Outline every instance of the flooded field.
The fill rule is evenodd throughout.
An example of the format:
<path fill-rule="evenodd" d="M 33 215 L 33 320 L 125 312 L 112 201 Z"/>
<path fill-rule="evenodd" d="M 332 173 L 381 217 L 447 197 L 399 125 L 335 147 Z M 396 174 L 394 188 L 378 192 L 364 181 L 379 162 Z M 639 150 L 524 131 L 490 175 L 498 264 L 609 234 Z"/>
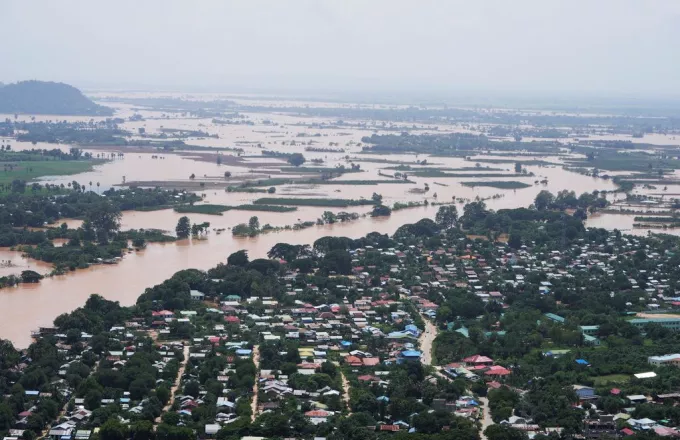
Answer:
<path fill-rule="evenodd" d="M 365 124 L 363 128 L 333 127 L 335 120 L 277 113 L 277 107 L 313 103 L 252 101 L 272 107 L 271 113 L 244 113 L 243 124 L 217 124 L 210 118 L 196 118 L 156 111 L 138 110 L 129 104 L 102 103 L 117 109 L 116 117 L 126 118 L 139 113 L 145 120 L 124 122 L 121 127 L 135 133 L 159 134 L 164 129 L 203 131 L 214 137 L 196 137 L 182 139 L 187 145 L 215 148 L 241 148 L 241 157 L 234 151 L 225 151 L 223 163 L 219 165 L 209 151 L 159 152 L 151 149 L 93 148 L 87 151 L 112 159 L 89 172 L 76 175 L 42 178 L 46 182 L 66 185 L 73 180 L 96 192 L 135 182 L 140 186 L 153 186 L 150 182 L 162 182 L 174 185 L 200 185 L 199 192 L 207 203 L 230 205 L 247 204 L 268 194 L 224 191 L 226 186 L 254 178 L 280 177 L 302 179 L 310 176 L 290 167 L 283 160 L 262 156 L 263 149 L 303 154 L 307 160 L 305 166 L 348 167 L 358 163 L 363 171 L 343 174 L 337 181 L 359 180 L 364 181 L 390 180 L 396 171 L 387 169 L 401 163 L 419 169 L 415 162 L 426 159 L 431 167 L 457 169 L 455 177 L 420 177 L 409 174 L 410 183 L 382 183 L 378 185 L 358 185 L 294 183 L 277 186 L 275 196 L 370 199 L 374 192 L 382 195 L 386 205 L 402 202 L 456 202 L 460 213 L 465 201 L 484 199 L 491 210 L 531 205 L 538 192 L 545 189 L 554 193 L 567 189 L 577 193 L 617 189 L 613 182 L 564 170 L 561 166 L 526 166 L 527 175 L 513 173 L 513 160 L 526 160 L 527 156 L 481 155 L 467 160 L 461 157 L 433 157 L 411 154 L 363 154 L 362 137 L 377 133 L 392 133 L 397 124 L 388 130 L 372 121 L 352 121 Z M 210 231 L 205 238 L 166 244 L 149 244 L 145 250 L 129 253 L 117 265 L 102 265 L 45 279 L 38 284 L 26 284 L 0 290 L 0 337 L 12 340 L 17 346 L 24 347 L 30 343 L 30 330 L 49 325 L 56 316 L 82 305 L 90 294 L 97 293 L 126 305 L 132 304 L 145 288 L 161 282 L 179 270 L 190 268 L 207 269 L 226 260 L 228 254 L 246 248 L 251 258 L 265 257 L 268 250 L 277 243 L 311 244 L 320 237 L 334 235 L 357 238 L 373 231 L 391 234 L 401 225 L 436 215 L 437 206 L 417 207 L 393 212 L 392 217 L 380 218 L 363 217 L 352 222 L 270 233 L 251 238 L 234 238 L 229 229 L 257 215 L 260 223 L 282 227 L 304 221 L 315 221 L 325 210 L 355 212 L 362 215 L 371 211 L 369 206 L 345 208 L 298 207 L 297 211 L 282 213 L 228 210 L 223 216 L 186 214 L 193 222 L 211 222 Z M 173 231 L 181 215 L 169 209 L 150 212 L 124 212 L 121 229 L 156 228 Z M 49 274 L 50 265 L 25 259 L 17 252 L 0 248 L 0 275 L 15 274 L 27 269 Z M 647 233 L 640 229 L 633 229 L 633 216 L 617 214 L 597 214 L 589 218 L 587 226 L 615 228 L 634 233 Z M 416 124 L 421 133 L 478 132 L 472 126 Z M 500 181 L 518 181 L 530 186 L 517 190 L 464 186 L 462 182 Z M 38 148 L 69 150 L 70 145 L 20 142 L 4 139 L 15 150 Z M 673 137 L 660 135 L 643 141 L 667 145 L 676 141 Z M 481 163 L 477 169 L 475 159 L 494 158 L 508 160 L 500 164 Z M 82 118 L 39 116 L 35 120 L 90 120 Z M 564 156 L 544 156 L 541 160 L 561 165 Z M 335 152 L 309 152 L 306 147 L 333 148 Z M 503 177 L 481 177 L 485 173 L 508 174 Z M 79 226 L 79 220 L 66 222 L 71 226 Z M 324 106 L 339 105 L 320 102 L 312 105 Z M 321 165 L 309 163 L 314 159 L 324 161 Z M 680 188 L 669 188 L 667 192 L 680 192 Z M 220 228 L 228 229 L 221 234 L 213 231 Z"/>

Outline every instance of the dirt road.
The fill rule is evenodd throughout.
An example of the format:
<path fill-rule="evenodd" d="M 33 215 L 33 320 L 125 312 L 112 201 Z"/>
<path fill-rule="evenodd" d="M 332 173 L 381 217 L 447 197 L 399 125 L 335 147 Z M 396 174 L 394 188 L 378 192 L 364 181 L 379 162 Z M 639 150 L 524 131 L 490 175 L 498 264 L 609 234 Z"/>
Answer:
<path fill-rule="evenodd" d="M 183 355 L 184 359 L 179 368 L 177 376 L 171 388 L 171 392 L 169 401 L 165 406 L 162 411 L 161 416 L 155 419 L 155 426 L 161 422 L 161 418 L 163 414 L 169 411 L 173 404 L 175 395 L 180 386 L 181 380 L 184 374 L 189 358 L 189 345 L 184 345 L 183 350 Z"/>
<path fill-rule="evenodd" d="M 425 365 L 432 365 L 432 348 L 433 342 L 439 332 L 436 326 L 430 322 L 429 318 L 422 317 L 425 323 L 425 329 L 420 336 L 419 340 L 420 348 L 422 355 L 421 362 Z"/>
<path fill-rule="evenodd" d="M 256 375 L 255 382 L 253 386 L 253 395 L 251 405 L 252 420 L 254 421 L 257 416 L 257 404 L 259 380 L 260 363 L 259 362 L 260 358 L 259 349 L 259 345 L 254 345 L 252 355 L 253 359 L 256 369 Z"/>
<path fill-rule="evenodd" d="M 343 399 L 345 403 L 347 406 L 349 412 L 348 415 L 351 415 L 351 410 L 349 402 L 350 402 L 349 392 L 350 388 L 350 385 L 346 377 L 342 371 L 340 371 L 343 389 Z"/>
<path fill-rule="evenodd" d="M 482 404 L 480 409 L 483 411 L 483 415 L 481 427 L 480 432 L 480 436 L 481 440 L 487 440 L 487 439 L 484 433 L 487 427 L 495 423 L 492 420 L 488 404 L 488 399 L 485 397 L 480 397 L 479 400 Z"/>

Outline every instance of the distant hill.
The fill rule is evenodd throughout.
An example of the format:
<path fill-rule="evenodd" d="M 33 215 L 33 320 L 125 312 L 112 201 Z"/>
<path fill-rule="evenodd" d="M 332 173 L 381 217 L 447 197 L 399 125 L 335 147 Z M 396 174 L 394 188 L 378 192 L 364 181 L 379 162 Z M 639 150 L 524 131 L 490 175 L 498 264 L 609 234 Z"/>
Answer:
<path fill-rule="evenodd" d="M 113 110 L 95 103 L 83 95 L 81 91 L 74 87 L 63 83 L 36 81 L 23 81 L 17 83 L 0 86 L 0 113 L 45 114 L 64 115 L 109 116 L 113 114 Z"/>

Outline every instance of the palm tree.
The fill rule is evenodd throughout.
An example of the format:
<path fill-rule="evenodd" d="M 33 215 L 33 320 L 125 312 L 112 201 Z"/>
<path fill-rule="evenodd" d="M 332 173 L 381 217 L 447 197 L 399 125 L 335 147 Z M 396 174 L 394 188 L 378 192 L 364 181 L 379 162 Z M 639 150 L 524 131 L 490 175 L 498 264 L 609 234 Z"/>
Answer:
<path fill-rule="evenodd" d="M 96 185 L 98 189 L 97 193 L 99 194 L 99 192 L 100 182 L 96 182 Z"/>
<path fill-rule="evenodd" d="M 89 181 L 90 193 L 92 190 L 92 186 L 93 182 L 91 181 Z"/>

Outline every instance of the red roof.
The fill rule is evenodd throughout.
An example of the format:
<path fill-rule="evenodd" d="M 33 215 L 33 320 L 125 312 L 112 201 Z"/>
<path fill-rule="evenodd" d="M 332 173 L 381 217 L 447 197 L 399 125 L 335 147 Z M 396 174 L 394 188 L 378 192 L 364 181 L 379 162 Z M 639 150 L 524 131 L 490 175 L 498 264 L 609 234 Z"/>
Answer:
<path fill-rule="evenodd" d="M 499 376 L 507 375 L 511 374 L 511 371 L 501 366 L 495 365 L 497 366 L 492 366 L 489 370 L 485 372 L 485 375 L 501 375 Z"/>
<path fill-rule="evenodd" d="M 240 319 L 236 316 L 225 316 L 224 320 L 229 323 L 240 323 Z"/>
<path fill-rule="evenodd" d="M 634 431 L 629 428 L 625 428 L 620 431 L 627 436 L 629 436 L 634 435 Z"/>
<path fill-rule="evenodd" d="M 305 413 L 304 415 L 308 417 L 327 417 L 331 415 L 329 412 L 321 410 L 313 410 Z"/>
<path fill-rule="evenodd" d="M 350 356 L 352 355 L 345 357 L 345 359 L 344 359 L 347 364 L 355 366 L 359 366 L 363 365 L 363 363 L 361 359 L 355 356 Z"/>
<path fill-rule="evenodd" d="M 299 368 L 308 369 L 317 369 L 321 367 L 321 365 L 319 364 L 303 362 L 297 365 Z"/>
<path fill-rule="evenodd" d="M 360 381 L 373 381 L 380 380 L 376 377 L 371 375 L 361 375 L 363 376 L 359 376 L 358 379 Z"/>
<path fill-rule="evenodd" d="M 612 388 L 610 392 L 611 392 L 611 394 L 615 395 L 619 395 L 621 392 L 621 390 L 617 388 Z"/>
<path fill-rule="evenodd" d="M 488 382 L 487 385 L 490 388 L 497 389 L 501 387 L 501 385 L 499 382 L 495 381 L 490 381 L 492 382 Z"/>
<path fill-rule="evenodd" d="M 366 366 L 375 366 L 379 364 L 380 362 L 379 358 L 374 358 L 376 357 L 372 358 L 363 358 L 363 365 Z"/>
<path fill-rule="evenodd" d="M 488 357 L 480 355 L 474 355 L 463 359 L 464 362 L 469 363 L 493 363 L 492 359 Z"/>
<path fill-rule="evenodd" d="M 395 432 L 399 431 L 400 428 L 399 425 L 380 425 L 379 430 L 382 431 L 388 431 Z"/>

